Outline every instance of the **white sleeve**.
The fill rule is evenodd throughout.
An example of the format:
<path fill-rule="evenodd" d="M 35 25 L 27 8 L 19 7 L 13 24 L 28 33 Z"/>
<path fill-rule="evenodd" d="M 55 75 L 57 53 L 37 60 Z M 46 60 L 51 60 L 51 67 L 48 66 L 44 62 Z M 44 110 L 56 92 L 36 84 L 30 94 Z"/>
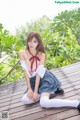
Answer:
<path fill-rule="evenodd" d="M 22 69 L 26 71 L 29 77 L 30 77 L 30 75 L 26 64 L 24 60 L 20 60 L 20 62 Z"/>
<path fill-rule="evenodd" d="M 45 65 L 39 65 L 36 71 L 37 75 L 38 74 L 42 79 L 45 73 L 46 69 L 44 66 Z"/>

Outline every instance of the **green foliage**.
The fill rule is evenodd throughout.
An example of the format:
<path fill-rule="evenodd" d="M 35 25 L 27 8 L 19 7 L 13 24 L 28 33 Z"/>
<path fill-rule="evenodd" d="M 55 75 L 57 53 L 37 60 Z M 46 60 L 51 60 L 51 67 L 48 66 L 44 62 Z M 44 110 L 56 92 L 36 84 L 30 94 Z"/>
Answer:
<path fill-rule="evenodd" d="M 12 68 L 16 65 L 15 64 L 19 61 L 18 57 L 18 53 L 20 49 L 23 49 L 24 45 L 22 39 L 20 38 L 15 37 L 17 36 L 10 35 L 9 31 L 7 30 L 3 30 L 3 27 L 0 23 L 0 58 L 2 58 L 4 52 L 4 54 L 5 54 L 3 58 L 5 59 L 0 59 L 0 84 L 7 82 L 16 80 L 20 77 L 20 73 L 18 72 L 17 74 L 17 72 L 19 68 L 17 65 L 15 70 L 14 68 L 13 70 Z M 7 78 L 7 75 L 9 72 L 11 73 L 10 76 L 9 74 Z M 12 70 L 12 73 L 10 72 L 11 70 L 11 68 Z"/>
<path fill-rule="evenodd" d="M 72 34 L 74 35 L 76 40 L 78 43 L 79 45 L 80 43 L 80 33 L 79 35 L 80 27 L 80 8 L 77 9 L 72 11 L 67 11 L 67 10 L 64 12 L 59 13 L 58 16 L 55 17 L 52 26 L 53 24 L 52 28 L 54 32 L 59 32 L 60 36 L 67 36 L 68 35 L 67 32 L 68 34 L 68 29 L 71 30 Z"/>
<path fill-rule="evenodd" d="M 80 47 L 80 33 L 79 35 L 80 27 L 80 7 L 79 9 L 71 11 L 68 11 L 62 12 L 55 17 L 53 21 L 50 25 L 49 32 L 51 27 L 51 32 L 50 37 L 51 35 L 52 40 L 45 40 L 47 41 L 46 44 L 50 46 L 48 47 L 50 52 L 48 53 L 49 55 L 48 59 L 50 59 L 51 56 L 51 60 L 52 58 L 54 62 L 50 62 L 53 64 L 49 66 L 50 69 L 50 66 L 58 67 L 62 67 L 62 66 L 70 64 L 75 62 L 80 61 L 80 53 L 79 55 Z"/>

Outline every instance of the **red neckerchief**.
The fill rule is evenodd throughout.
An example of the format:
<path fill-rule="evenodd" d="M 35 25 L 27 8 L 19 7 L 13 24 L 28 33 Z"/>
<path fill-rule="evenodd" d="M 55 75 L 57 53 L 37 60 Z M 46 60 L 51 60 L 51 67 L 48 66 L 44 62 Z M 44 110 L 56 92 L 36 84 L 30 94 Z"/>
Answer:
<path fill-rule="evenodd" d="M 38 61 L 39 61 L 41 60 L 37 57 L 38 51 L 35 56 L 34 56 L 28 49 L 29 53 L 33 56 L 28 60 L 31 61 L 31 72 L 34 72 L 32 71 L 34 60 L 36 60 L 36 67 L 35 72 L 38 66 L 37 60 Z"/>

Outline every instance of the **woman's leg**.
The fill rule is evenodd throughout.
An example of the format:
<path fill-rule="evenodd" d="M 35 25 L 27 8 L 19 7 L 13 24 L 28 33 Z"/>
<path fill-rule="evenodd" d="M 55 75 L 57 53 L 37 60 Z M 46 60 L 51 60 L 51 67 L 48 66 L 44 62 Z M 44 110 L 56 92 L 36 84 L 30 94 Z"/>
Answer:
<path fill-rule="evenodd" d="M 38 93 L 38 99 L 35 101 L 31 99 L 27 96 L 27 93 L 25 94 L 24 95 L 21 99 L 21 101 L 25 104 L 31 104 L 36 102 L 40 100 L 40 95 Z"/>
<path fill-rule="evenodd" d="M 79 101 L 77 100 L 71 100 L 57 99 L 49 99 L 50 95 L 49 93 L 42 93 L 40 99 L 40 104 L 41 106 L 46 108 L 59 107 L 76 107 L 77 108 L 79 104 Z"/>

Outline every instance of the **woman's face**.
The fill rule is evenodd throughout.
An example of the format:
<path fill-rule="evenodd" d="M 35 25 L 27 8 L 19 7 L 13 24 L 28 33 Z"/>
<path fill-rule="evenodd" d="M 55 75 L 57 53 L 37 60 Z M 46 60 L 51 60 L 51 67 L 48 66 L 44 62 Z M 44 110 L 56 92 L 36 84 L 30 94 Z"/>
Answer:
<path fill-rule="evenodd" d="M 35 50 L 37 48 L 38 44 L 38 42 L 36 38 L 34 36 L 32 39 L 28 41 L 28 45 L 29 49 Z"/>

